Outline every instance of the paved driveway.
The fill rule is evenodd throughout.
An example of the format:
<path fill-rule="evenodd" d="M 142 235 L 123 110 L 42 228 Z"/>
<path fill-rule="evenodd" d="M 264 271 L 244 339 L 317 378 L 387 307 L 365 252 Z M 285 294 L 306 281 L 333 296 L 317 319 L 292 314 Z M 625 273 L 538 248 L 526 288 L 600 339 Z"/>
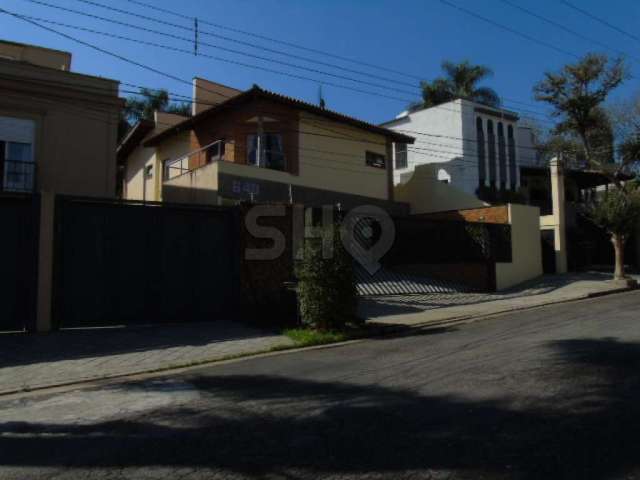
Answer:
<path fill-rule="evenodd" d="M 186 374 L 111 385 L 102 388 L 0 401 L 0 477 L 4 479 L 81 478 L 260 479 L 404 479 L 640 479 L 640 294 L 635 292 L 500 317 L 450 330 L 434 330 L 402 338 L 371 340 L 342 347 L 256 359 L 194 370 Z"/>

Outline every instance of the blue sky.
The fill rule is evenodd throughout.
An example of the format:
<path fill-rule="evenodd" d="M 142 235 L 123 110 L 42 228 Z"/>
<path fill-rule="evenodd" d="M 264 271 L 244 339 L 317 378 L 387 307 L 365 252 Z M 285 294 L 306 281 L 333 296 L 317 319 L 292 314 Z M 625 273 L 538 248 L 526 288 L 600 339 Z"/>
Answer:
<path fill-rule="evenodd" d="M 485 83 L 505 98 L 508 109 L 543 111 L 544 107 L 533 100 L 532 87 L 545 70 L 556 69 L 574 58 L 502 30 L 435 0 L 168 0 L 145 0 L 149 3 L 216 23 L 378 65 L 430 80 L 439 74 L 442 59 L 467 60 L 492 67 L 496 75 Z M 260 51 L 217 38 L 201 36 L 205 42 L 384 85 L 399 92 L 299 70 L 201 46 L 202 53 L 310 77 L 317 81 L 305 81 L 210 59 L 165 50 L 52 25 L 48 26 L 184 79 L 200 76 L 239 88 L 247 88 L 256 83 L 263 87 L 313 102 L 317 101 L 319 86 L 323 80 L 398 98 L 398 100 L 353 92 L 324 84 L 323 89 L 328 107 L 373 122 L 388 120 L 404 109 L 408 99 L 419 97 L 418 80 L 261 40 L 200 23 L 201 30 L 227 36 L 375 75 L 392 79 L 394 83 Z M 6 15 L 0 15 L 0 38 L 66 50 L 73 53 L 73 69 L 78 72 L 113 78 L 125 82 L 163 88 L 185 95 L 192 94 L 189 86 L 128 64 Z M 498 0 L 449 0 L 454 3 L 516 30 L 578 55 L 591 51 L 612 52 L 529 16 Z M 633 75 L 640 76 L 640 43 L 594 21 L 554 0 L 509 0 L 628 55 L 628 64 Z M 171 45 L 190 50 L 192 45 L 20 0 L 2 0 L 1 7 L 18 13 Z M 637 27 L 640 23 L 640 2 L 632 0 L 570 0 L 576 5 L 628 32 L 639 36 Z M 154 23 L 72 0 L 41 0 L 49 3 L 189 37 L 191 32 Z M 101 3 L 190 27 L 191 21 L 163 14 L 123 0 L 95 0 Z M 618 97 L 639 93 L 640 87 L 636 79 L 632 79 L 617 93 Z"/>

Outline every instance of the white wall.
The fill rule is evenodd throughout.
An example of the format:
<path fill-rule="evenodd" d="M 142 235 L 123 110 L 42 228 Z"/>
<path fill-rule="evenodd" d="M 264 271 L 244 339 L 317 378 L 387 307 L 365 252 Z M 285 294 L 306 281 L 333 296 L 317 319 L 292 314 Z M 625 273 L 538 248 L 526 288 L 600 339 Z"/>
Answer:
<path fill-rule="evenodd" d="M 491 119 L 494 124 L 495 141 L 496 185 L 500 185 L 499 169 L 498 122 L 503 123 L 506 141 L 509 124 L 514 130 L 514 139 L 516 155 L 516 183 L 519 188 L 519 168 L 518 164 L 519 152 L 517 123 L 497 116 L 476 112 L 474 108 L 481 105 L 465 100 L 456 100 L 445 104 L 411 113 L 384 125 L 386 127 L 416 137 L 416 144 L 408 146 L 408 168 L 394 171 L 394 183 L 399 184 L 402 174 L 412 171 L 417 164 L 436 164 L 442 178 L 451 177 L 451 185 L 471 195 L 476 195 L 479 184 L 478 152 L 476 122 L 478 116 L 482 119 L 485 132 L 485 185 L 489 187 L 488 148 L 488 138 L 486 130 L 487 120 Z M 507 164 L 506 183 L 509 190 L 511 181 L 508 165 L 508 142 L 506 149 Z"/>

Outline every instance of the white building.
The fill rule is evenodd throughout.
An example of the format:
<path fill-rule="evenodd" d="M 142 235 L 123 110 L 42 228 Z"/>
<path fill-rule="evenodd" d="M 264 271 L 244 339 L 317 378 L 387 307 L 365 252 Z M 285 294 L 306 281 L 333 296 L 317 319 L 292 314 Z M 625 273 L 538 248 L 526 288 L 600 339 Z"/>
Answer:
<path fill-rule="evenodd" d="M 415 145 L 408 146 L 396 144 L 394 148 L 394 184 L 399 184 L 409 177 L 417 165 L 433 164 L 437 170 L 437 178 L 469 194 L 478 195 L 480 186 L 488 189 L 517 191 L 520 186 L 520 171 L 519 140 L 527 137 L 528 131 L 518 131 L 518 114 L 507 110 L 494 108 L 467 100 L 459 99 L 444 104 L 411 112 L 403 112 L 394 120 L 384 123 L 384 127 L 416 137 Z"/>

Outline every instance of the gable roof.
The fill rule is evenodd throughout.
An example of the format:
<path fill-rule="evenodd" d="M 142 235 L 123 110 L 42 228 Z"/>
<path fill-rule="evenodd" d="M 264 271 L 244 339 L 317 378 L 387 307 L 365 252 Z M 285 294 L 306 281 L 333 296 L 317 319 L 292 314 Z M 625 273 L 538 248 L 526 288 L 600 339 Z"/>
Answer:
<path fill-rule="evenodd" d="M 153 146 L 175 134 L 192 129 L 194 125 L 224 109 L 259 99 L 266 99 L 311 113 L 364 130 L 386 136 L 399 143 L 414 143 L 414 138 L 337 112 L 323 108 L 307 102 L 263 89 L 255 84 L 252 88 L 204 111 L 150 138 L 144 142 L 144 146 Z"/>
<path fill-rule="evenodd" d="M 132 127 L 117 147 L 116 152 L 118 162 L 123 162 L 140 143 L 148 133 L 152 131 L 155 126 L 154 122 L 142 119 Z"/>

